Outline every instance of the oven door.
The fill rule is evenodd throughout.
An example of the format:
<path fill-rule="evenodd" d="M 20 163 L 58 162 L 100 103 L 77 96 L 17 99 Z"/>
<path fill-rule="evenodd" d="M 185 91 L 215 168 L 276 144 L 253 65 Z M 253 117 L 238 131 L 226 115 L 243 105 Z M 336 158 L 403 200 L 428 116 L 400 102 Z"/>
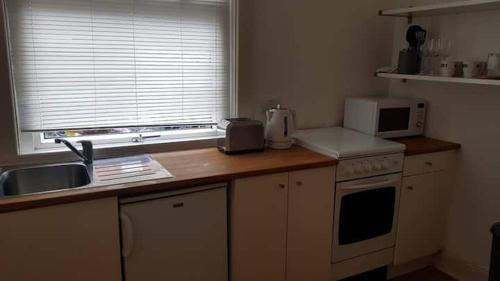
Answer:
<path fill-rule="evenodd" d="M 397 220 L 401 183 L 401 173 L 345 182 L 336 184 L 335 201 L 334 226 L 332 257 L 333 263 L 395 246 Z"/>

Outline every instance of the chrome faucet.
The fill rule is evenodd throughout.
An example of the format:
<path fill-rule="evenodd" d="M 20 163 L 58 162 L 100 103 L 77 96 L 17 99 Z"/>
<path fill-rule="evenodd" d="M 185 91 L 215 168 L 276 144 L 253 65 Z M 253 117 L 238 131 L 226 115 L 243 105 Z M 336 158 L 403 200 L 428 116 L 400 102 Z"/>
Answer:
<path fill-rule="evenodd" d="M 75 148 L 71 143 L 64 139 L 55 139 L 54 141 L 59 144 L 62 143 L 64 144 L 83 161 L 85 165 L 90 166 L 88 165 L 92 165 L 94 156 L 93 149 L 93 145 L 91 141 L 78 141 L 82 146 L 82 152 Z"/>

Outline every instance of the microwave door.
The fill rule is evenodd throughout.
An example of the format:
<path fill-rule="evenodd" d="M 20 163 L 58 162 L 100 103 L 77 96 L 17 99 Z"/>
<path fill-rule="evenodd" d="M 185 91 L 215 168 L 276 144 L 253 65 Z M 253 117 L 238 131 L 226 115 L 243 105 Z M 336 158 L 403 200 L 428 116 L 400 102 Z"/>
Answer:
<path fill-rule="evenodd" d="M 391 108 L 380 108 L 379 111 L 378 122 L 377 135 L 383 135 L 386 133 L 391 133 L 408 131 L 410 127 L 411 121 L 411 107 L 395 107 Z"/>

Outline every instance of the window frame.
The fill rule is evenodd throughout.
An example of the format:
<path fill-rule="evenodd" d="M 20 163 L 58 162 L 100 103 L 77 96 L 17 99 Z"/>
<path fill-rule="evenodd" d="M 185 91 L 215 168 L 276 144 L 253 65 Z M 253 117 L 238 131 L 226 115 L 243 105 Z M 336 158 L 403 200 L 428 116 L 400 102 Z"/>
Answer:
<path fill-rule="evenodd" d="M 124 135 L 118 134 L 109 134 L 110 142 L 103 141 L 98 138 L 92 137 L 84 137 L 66 138 L 70 141 L 76 141 L 84 138 L 94 140 L 96 149 L 128 147 L 133 146 L 144 146 L 156 144 L 173 144 L 177 148 L 179 143 L 187 142 L 192 143 L 197 141 L 201 142 L 223 138 L 223 135 L 214 126 L 212 130 L 206 129 L 193 129 L 187 134 L 185 130 L 173 131 L 150 132 L 141 134 L 144 136 L 161 134 L 161 138 L 140 142 L 133 142 L 130 140 L 133 136 L 138 137 L 138 133 Z M 6 42 L 9 72 L 10 90 L 14 116 L 17 144 L 17 151 L 18 155 L 25 155 L 66 151 L 66 148 L 56 144 L 48 143 L 42 140 L 42 136 L 43 132 L 21 132 L 14 87 L 14 78 L 12 64 L 12 59 L 9 51 L 11 47 L 9 37 L 9 25 L 8 18 L 6 14 L 6 4 L 5 0 L 0 0 L 2 7 L 2 13 L 4 24 L 4 34 Z M 233 118 L 238 116 L 238 35 L 239 31 L 238 8 L 239 0 L 228 0 L 229 4 L 229 91 L 229 117 Z M 198 132 L 192 132 L 195 130 L 201 130 Z"/>

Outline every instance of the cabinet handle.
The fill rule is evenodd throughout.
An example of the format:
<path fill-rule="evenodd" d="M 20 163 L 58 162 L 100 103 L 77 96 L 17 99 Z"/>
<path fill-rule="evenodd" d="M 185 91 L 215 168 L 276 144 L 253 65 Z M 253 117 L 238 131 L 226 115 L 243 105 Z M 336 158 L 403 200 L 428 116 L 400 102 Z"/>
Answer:
<path fill-rule="evenodd" d="M 171 206 L 174 208 L 179 208 L 184 207 L 184 203 L 182 202 L 178 203 L 176 203 Z"/>
<path fill-rule="evenodd" d="M 120 215 L 121 220 L 123 228 L 123 235 L 122 233 L 123 240 L 122 251 L 122 255 L 124 258 L 128 258 L 131 254 L 133 249 L 134 242 L 133 227 L 131 219 L 123 212 L 121 212 Z"/>
<path fill-rule="evenodd" d="M 414 187 L 412 186 L 407 186 L 407 189 L 410 190 L 414 190 Z"/>
<path fill-rule="evenodd" d="M 428 166 L 433 166 L 433 163 L 431 162 L 426 162 L 424 163 Z"/>
<path fill-rule="evenodd" d="M 296 184 L 298 186 L 302 186 L 303 184 L 303 182 L 301 181 L 297 181 Z"/>
<path fill-rule="evenodd" d="M 285 184 L 279 184 L 279 188 L 284 189 L 286 187 Z"/>

